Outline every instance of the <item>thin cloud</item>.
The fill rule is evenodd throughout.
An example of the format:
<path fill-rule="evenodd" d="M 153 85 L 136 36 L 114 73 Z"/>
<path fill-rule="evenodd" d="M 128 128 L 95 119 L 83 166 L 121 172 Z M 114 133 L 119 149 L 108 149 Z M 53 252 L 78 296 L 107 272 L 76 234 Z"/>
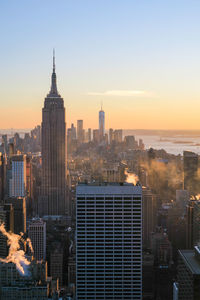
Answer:
<path fill-rule="evenodd" d="M 109 96 L 126 97 L 150 97 L 154 95 L 150 92 L 141 90 L 108 90 L 110 91 L 100 92 L 88 92 L 87 95 L 92 96 Z"/>

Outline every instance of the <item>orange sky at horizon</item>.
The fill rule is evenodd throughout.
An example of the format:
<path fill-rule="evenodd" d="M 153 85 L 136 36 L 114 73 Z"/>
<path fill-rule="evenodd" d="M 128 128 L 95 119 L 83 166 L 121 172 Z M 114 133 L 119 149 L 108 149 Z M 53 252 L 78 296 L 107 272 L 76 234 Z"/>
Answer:
<path fill-rule="evenodd" d="M 192 107 L 188 102 L 188 105 L 183 105 L 180 109 L 179 104 L 162 105 L 160 104 L 161 100 L 155 99 L 156 103 L 149 103 L 149 100 L 138 100 L 144 103 L 138 105 L 130 104 L 130 99 L 119 99 L 116 100 L 113 96 L 109 101 L 105 100 L 103 106 L 105 113 L 105 119 L 106 129 L 112 128 L 133 129 L 152 129 L 175 130 L 191 130 L 200 129 L 199 113 L 197 107 Z M 44 97 L 40 102 L 38 100 L 34 107 L 16 105 L 11 107 L 5 107 L 0 110 L 0 129 L 13 128 L 33 128 L 37 125 L 41 125 L 42 115 L 42 109 L 44 101 Z M 87 101 L 76 99 L 72 97 L 66 97 L 65 103 L 66 113 L 66 119 L 67 127 L 70 127 L 72 122 L 76 125 L 77 119 L 83 119 L 85 129 L 90 128 L 98 128 L 98 112 L 100 107 L 99 100 L 95 99 L 97 97 L 87 97 Z"/>

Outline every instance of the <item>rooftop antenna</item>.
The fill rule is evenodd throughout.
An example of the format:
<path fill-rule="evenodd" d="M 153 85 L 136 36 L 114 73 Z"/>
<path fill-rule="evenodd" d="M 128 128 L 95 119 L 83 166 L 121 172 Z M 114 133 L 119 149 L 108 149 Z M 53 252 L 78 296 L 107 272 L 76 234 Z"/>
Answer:
<path fill-rule="evenodd" d="M 102 112 L 103 105 L 103 101 L 101 99 L 101 110 Z"/>
<path fill-rule="evenodd" d="M 53 72 L 55 72 L 55 49 L 53 47 Z"/>

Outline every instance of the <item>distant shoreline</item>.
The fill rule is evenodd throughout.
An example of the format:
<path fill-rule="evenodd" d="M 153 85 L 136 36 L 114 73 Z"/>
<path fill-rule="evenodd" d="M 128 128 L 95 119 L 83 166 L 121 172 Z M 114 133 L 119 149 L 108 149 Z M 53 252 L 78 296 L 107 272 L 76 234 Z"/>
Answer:
<path fill-rule="evenodd" d="M 167 130 L 147 129 L 122 129 L 123 131 L 123 135 L 137 135 L 158 136 L 161 138 L 163 137 L 167 138 L 168 137 L 200 137 L 200 129 L 196 130 Z M 6 129 L 0 129 L 0 134 L 7 134 L 11 135 L 17 132 L 20 133 L 25 133 L 29 132 L 34 128 L 10 128 Z M 107 129 L 106 132 L 109 132 L 109 129 Z"/>

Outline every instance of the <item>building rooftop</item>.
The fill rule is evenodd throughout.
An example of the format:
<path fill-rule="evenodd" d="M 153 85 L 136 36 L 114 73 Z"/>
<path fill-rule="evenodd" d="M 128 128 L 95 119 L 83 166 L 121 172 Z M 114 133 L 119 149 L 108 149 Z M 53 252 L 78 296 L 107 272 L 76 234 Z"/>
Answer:
<path fill-rule="evenodd" d="M 81 182 L 77 184 L 80 186 L 99 186 L 97 187 L 102 186 L 141 186 L 139 182 L 135 185 L 133 183 L 121 182 L 117 183 L 119 182 L 95 182 L 91 183 L 85 182 Z"/>
<path fill-rule="evenodd" d="M 137 194 L 141 195 L 142 191 L 142 187 L 138 182 L 135 186 L 131 183 L 109 183 L 105 182 L 101 183 L 95 183 L 97 182 L 93 183 L 79 183 L 76 188 L 77 195 L 78 194 L 107 194 L 105 195 L 114 194 Z"/>
<path fill-rule="evenodd" d="M 195 250 L 179 250 L 179 253 L 182 258 L 187 266 L 190 270 L 192 274 L 200 275 L 200 263 L 195 254 Z"/>

